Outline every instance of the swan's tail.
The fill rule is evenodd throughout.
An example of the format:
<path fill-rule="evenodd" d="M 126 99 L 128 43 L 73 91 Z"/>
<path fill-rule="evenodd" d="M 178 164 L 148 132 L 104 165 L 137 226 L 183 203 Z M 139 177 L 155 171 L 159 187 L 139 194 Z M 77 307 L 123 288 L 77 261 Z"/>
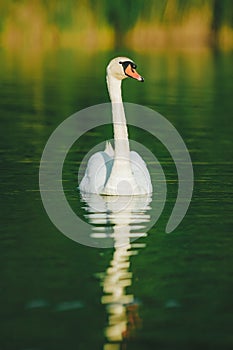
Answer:
<path fill-rule="evenodd" d="M 108 154 L 111 158 L 112 157 L 114 156 L 114 151 L 112 146 L 110 142 L 108 141 L 106 141 L 106 146 L 104 152 Z"/>

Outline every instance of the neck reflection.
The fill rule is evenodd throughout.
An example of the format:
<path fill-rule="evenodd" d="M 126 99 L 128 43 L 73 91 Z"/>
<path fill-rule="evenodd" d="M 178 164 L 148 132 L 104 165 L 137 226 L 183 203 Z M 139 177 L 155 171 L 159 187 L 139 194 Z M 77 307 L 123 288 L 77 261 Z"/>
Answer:
<path fill-rule="evenodd" d="M 151 201 L 151 195 L 141 196 L 104 196 L 88 194 L 82 196 L 86 204 L 85 208 L 87 212 L 86 216 L 93 227 L 92 238 L 100 241 L 100 246 L 105 247 L 104 241 L 111 239 L 114 250 L 112 259 L 108 267 L 105 272 L 100 274 L 100 282 L 103 289 L 103 295 L 100 302 L 106 306 L 108 317 L 108 323 L 105 329 L 106 342 L 103 349 L 106 350 L 115 350 L 126 349 L 127 342 L 134 337 L 137 329 L 141 327 L 141 320 L 138 311 L 139 303 L 133 294 L 129 293 L 127 289 L 132 285 L 132 281 L 133 273 L 130 269 L 130 257 L 138 254 L 138 251 L 146 246 L 147 244 L 135 242 L 136 239 L 146 236 L 145 229 L 147 224 L 150 220 L 150 216 L 148 212 L 151 209 L 149 205 Z"/>

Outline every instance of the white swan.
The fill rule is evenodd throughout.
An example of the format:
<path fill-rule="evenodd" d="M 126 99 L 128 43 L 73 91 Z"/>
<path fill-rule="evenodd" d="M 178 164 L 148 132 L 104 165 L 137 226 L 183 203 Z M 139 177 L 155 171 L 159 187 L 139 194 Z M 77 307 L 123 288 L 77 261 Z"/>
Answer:
<path fill-rule="evenodd" d="M 138 153 L 131 151 L 130 153 L 127 127 L 121 93 L 121 82 L 128 76 L 142 82 L 145 80 L 136 72 L 136 65 L 131 59 L 124 57 L 118 57 L 110 61 L 107 67 L 107 84 L 110 97 L 112 104 L 112 111 L 114 135 L 114 150 L 109 142 L 106 142 L 106 147 L 104 151 L 98 152 L 91 156 L 88 162 L 85 174 L 80 184 L 79 188 L 82 192 L 99 194 L 104 195 L 142 195 L 152 193 L 152 186 L 149 172 L 145 163 Z"/>

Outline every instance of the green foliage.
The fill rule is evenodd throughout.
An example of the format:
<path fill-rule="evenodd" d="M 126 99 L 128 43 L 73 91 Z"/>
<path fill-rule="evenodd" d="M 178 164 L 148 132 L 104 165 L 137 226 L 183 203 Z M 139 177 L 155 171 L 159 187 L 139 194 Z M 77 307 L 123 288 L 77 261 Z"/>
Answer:
<path fill-rule="evenodd" d="M 105 18 L 109 24 L 118 29 L 122 31 L 126 31 L 130 29 L 135 23 L 145 7 L 145 1 L 141 0 L 127 0 L 129 1 L 122 0 L 112 1 L 104 0 L 98 1 L 98 5 L 95 0 L 89 0 L 92 7 L 93 8 L 98 11 L 98 15 Z"/>
<path fill-rule="evenodd" d="M 41 0 L 41 1 L 43 5 L 46 9 L 48 20 L 52 23 L 56 24 L 59 28 L 63 29 L 69 27 L 73 22 L 73 11 L 77 2 L 76 0 L 68 0 L 64 1 L 60 0 L 52 0 L 48 1 L 44 0 Z"/>
<path fill-rule="evenodd" d="M 98 8 L 95 0 L 90 0 L 91 5 L 100 12 L 109 25 L 113 28 L 115 35 L 115 46 L 119 47 L 123 45 L 123 39 L 124 35 L 128 30 L 132 28 L 142 13 L 145 6 L 145 1 L 141 0 L 118 0 L 116 1 L 102 0 L 98 2 Z"/>
<path fill-rule="evenodd" d="M 12 23 L 16 23 L 18 18 L 23 27 L 24 23 L 27 23 L 27 18 L 22 14 L 25 9 L 29 9 L 28 13 L 34 13 L 40 22 L 41 17 L 45 27 L 46 23 L 53 24 L 57 30 L 61 32 L 70 27 L 74 26 L 78 32 L 77 24 L 75 18 L 81 18 L 81 23 L 86 24 L 86 30 L 88 25 L 87 16 L 91 16 L 93 19 L 97 28 L 101 25 L 103 26 L 107 23 L 113 30 L 115 37 L 115 46 L 119 48 L 123 46 L 126 33 L 133 28 L 139 19 L 143 19 L 151 24 L 162 23 L 164 27 L 179 23 L 186 20 L 194 11 L 203 16 L 203 9 L 207 14 L 206 23 L 210 24 L 209 31 L 214 33 L 213 37 L 217 38 L 221 28 L 225 25 L 233 27 L 233 0 L 116 0 L 112 1 L 108 0 L 48 0 L 36 0 L 32 1 L 28 0 L 19 1 L 15 0 L 6 0 L 0 3 L 0 31 L 3 32 L 9 17 L 12 19 Z M 25 25 L 26 31 L 29 26 Z"/>
<path fill-rule="evenodd" d="M 213 19 L 212 24 L 212 28 L 217 31 L 221 28 L 221 26 L 225 24 L 229 25 L 233 28 L 233 1 L 231 0 L 213 0 L 212 3 Z"/>
<path fill-rule="evenodd" d="M 111 2 L 107 0 L 103 0 L 104 8 L 107 20 L 115 28 L 121 32 L 125 32 L 127 31 L 134 25 L 143 9 L 144 5 L 144 1 L 142 0 L 127 0 L 129 1 L 121 0 Z"/>

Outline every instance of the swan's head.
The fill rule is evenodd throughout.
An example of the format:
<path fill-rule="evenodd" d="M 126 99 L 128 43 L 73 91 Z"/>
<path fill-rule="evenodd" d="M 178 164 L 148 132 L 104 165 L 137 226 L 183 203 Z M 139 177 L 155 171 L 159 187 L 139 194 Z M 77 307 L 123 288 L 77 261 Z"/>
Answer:
<path fill-rule="evenodd" d="M 122 80 L 128 77 L 130 77 L 142 82 L 144 81 L 143 77 L 138 74 L 136 70 L 137 66 L 136 65 L 131 59 L 124 57 L 118 57 L 113 59 L 112 59 L 107 67 L 107 74 L 108 76 L 112 76 L 119 80 Z"/>

